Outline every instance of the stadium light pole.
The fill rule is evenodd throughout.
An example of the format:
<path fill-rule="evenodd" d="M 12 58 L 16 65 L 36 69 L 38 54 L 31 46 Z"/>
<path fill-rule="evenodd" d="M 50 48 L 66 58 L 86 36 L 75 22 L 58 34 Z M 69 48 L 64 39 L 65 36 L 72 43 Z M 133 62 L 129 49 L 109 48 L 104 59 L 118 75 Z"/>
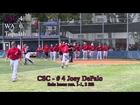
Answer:
<path fill-rule="evenodd" d="M 40 28 L 41 25 L 39 21 L 38 23 L 38 47 L 40 44 L 40 36 L 41 38 L 40 32 L 41 26 Z"/>
<path fill-rule="evenodd" d="M 128 49 L 129 45 L 129 33 L 128 30 L 129 32 L 128 27 L 129 29 L 128 23 L 129 25 L 128 21 L 129 15 L 128 17 L 129 14 L 127 12 L 127 42 L 126 51 L 130 50 Z"/>
<path fill-rule="evenodd" d="M 58 23 L 59 21 L 58 25 L 59 24 L 58 26 L 59 32 L 58 31 L 59 35 L 59 44 L 61 42 L 60 31 L 61 31 L 60 28 L 60 23 L 61 21 L 59 19 Z"/>
<path fill-rule="evenodd" d="M 80 12 L 80 49 L 82 46 L 82 41 L 81 43 L 82 37 L 82 17 Z"/>
<path fill-rule="evenodd" d="M 2 23 L 2 40 L 3 50 L 4 48 L 4 36 L 5 38 L 4 33 L 4 23 Z"/>
<path fill-rule="evenodd" d="M 22 34 L 24 34 L 22 33 L 22 29 L 23 27 L 22 27 L 24 25 L 22 24 L 22 17 L 20 18 L 20 25 L 19 25 L 19 28 L 20 28 L 20 46 L 22 48 Z M 22 33 L 22 34 L 21 34 Z"/>
<path fill-rule="evenodd" d="M 102 13 L 102 29 L 103 41 L 103 47 L 104 45 L 104 13 Z"/>

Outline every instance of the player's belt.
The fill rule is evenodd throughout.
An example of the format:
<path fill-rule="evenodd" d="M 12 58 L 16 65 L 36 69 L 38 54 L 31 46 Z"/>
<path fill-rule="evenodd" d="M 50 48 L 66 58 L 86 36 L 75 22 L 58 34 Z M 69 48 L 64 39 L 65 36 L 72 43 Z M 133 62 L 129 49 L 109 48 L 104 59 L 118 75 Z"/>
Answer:
<path fill-rule="evenodd" d="M 16 59 L 10 59 L 13 60 L 18 60 Z"/>

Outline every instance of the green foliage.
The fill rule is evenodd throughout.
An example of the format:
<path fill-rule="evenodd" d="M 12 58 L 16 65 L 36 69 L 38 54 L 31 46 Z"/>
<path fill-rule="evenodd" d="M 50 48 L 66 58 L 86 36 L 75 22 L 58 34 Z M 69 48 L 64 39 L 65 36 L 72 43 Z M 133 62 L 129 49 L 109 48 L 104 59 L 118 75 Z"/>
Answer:
<path fill-rule="evenodd" d="M 38 13 L 40 14 L 36 14 L 38 15 L 36 16 L 38 21 L 43 22 L 44 21 L 48 21 L 48 20 L 45 14 L 43 13 Z"/>
<path fill-rule="evenodd" d="M 81 18 L 82 16 L 81 20 L 82 18 L 82 23 L 92 23 L 92 17 L 93 17 L 92 13 L 82 13 L 81 16 L 82 14 Z"/>
<path fill-rule="evenodd" d="M 79 20 L 79 14 L 77 13 L 32 13 L 31 12 L 32 16 L 37 17 L 37 20 L 42 22 L 43 21 L 48 21 L 55 20 L 60 21 L 58 20 L 64 21 L 68 21 L 68 22 L 74 19 L 77 20 Z"/>
<path fill-rule="evenodd" d="M 82 20 L 91 20 L 93 16 L 92 17 L 92 13 L 83 13 L 81 14 L 82 16 Z"/>
<path fill-rule="evenodd" d="M 48 21 L 53 20 L 55 20 L 60 21 L 58 20 L 63 21 L 68 21 L 68 22 L 74 19 L 74 20 L 78 20 L 79 18 L 79 14 L 77 13 L 48 13 L 44 14 L 48 17 Z"/>

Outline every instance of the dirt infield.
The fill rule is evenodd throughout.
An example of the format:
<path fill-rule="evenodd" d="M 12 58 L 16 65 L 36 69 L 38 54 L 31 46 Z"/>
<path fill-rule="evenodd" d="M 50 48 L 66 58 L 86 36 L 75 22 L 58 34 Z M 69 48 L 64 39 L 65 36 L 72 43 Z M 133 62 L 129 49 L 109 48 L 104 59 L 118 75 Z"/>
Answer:
<path fill-rule="evenodd" d="M 77 61 L 73 61 L 72 63 L 69 64 L 87 64 L 85 65 L 90 64 L 88 65 L 95 64 L 105 64 L 116 65 L 120 64 L 118 65 L 123 64 L 135 64 L 140 63 L 140 61 L 132 60 L 81 60 Z M 60 64 L 60 61 L 59 62 Z"/>

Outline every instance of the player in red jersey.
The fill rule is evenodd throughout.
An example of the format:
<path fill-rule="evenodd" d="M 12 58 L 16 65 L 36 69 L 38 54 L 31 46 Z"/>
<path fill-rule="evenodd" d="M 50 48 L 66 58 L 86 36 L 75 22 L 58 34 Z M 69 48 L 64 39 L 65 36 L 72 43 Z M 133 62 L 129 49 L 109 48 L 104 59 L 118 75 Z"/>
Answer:
<path fill-rule="evenodd" d="M 58 49 L 58 45 L 56 43 L 55 46 L 53 48 L 53 60 L 56 61 Z"/>
<path fill-rule="evenodd" d="M 92 42 L 91 45 L 89 47 L 89 56 L 91 60 L 94 58 L 93 56 L 95 48 L 94 44 Z"/>
<path fill-rule="evenodd" d="M 47 60 L 48 56 L 49 48 L 47 44 L 46 44 L 43 49 L 43 51 L 45 54 L 45 60 Z"/>
<path fill-rule="evenodd" d="M 53 44 L 51 44 L 49 49 L 50 59 L 51 60 L 55 59 L 53 57 Z"/>
<path fill-rule="evenodd" d="M 77 47 L 75 43 L 73 45 L 73 54 L 74 60 L 77 60 L 76 56 L 77 58 L 76 52 L 77 54 L 76 47 Z"/>
<path fill-rule="evenodd" d="M 26 50 L 27 45 L 25 43 L 22 48 L 22 57 L 24 58 L 27 52 L 27 48 Z"/>
<path fill-rule="evenodd" d="M 80 55 L 81 51 L 80 44 L 77 44 L 76 47 L 76 56 L 77 60 L 80 60 Z"/>
<path fill-rule="evenodd" d="M 43 58 L 43 49 L 41 45 L 39 45 L 36 51 L 37 51 L 38 58 Z"/>
<path fill-rule="evenodd" d="M 106 59 L 108 58 L 108 54 L 109 46 L 108 47 L 106 43 L 103 48 L 103 58 Z"/>
<path fill-rule="evenodd" d="M 90 59 L 90 53 L 89 49 L 90 45 L 88 43 L 87 46 L 88 46 L 87 50 L 88 48 L 87 53 L 87 58 Z"/>
<path fill-rule="evenodd" d="M 67 43 L 65 43 L 65 45 L 62 50 L 63 54 L 61 67 L 64 68 L 64 62 L 67 68 L 68 67 L 69 61 L 69 48 Z"/>
<path fill-rule="evenodd" d="M 87 60 L 87 56 L 88 46 L 86 42 L 85 41 L 83 47 L 82 45 L 83 56 L 83 60 Z"/>
<path fill-rule="evenodd" d="M 14 83 L 17 79 L 18 63 L 19 63 L 18 59 L 20 59 L 20 64 L 22 64 L 22 53 L 20 49 L 16 47 L 16 43 L 14 41 L 10 44 L 13 46 L 9 49 L 8 50 L 6 56 L 5 62 L 7 62 L 8 58 L 10 58 L 10 65 L 12 72 L 12 80 Z"/>
<path fill-rule="evenodd" d="M 97 47 L 97 60 L 100 59 L 101 61 L 102 57 L 102 47 L 100 43 L 99 44 Z"/>
<path fill-rule="evenodd" d="M 62 60 L 63 54 L 62 50 L 64 46 L 64 41 L 63 43 L 59 43 L 59 59 Z"/>

